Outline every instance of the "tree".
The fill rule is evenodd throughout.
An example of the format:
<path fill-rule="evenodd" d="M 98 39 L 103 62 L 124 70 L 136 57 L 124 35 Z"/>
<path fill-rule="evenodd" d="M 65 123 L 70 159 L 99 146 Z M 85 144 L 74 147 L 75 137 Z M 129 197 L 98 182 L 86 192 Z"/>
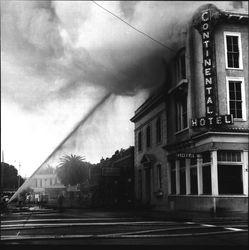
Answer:
<path fill-rule="evenodd" d="M 18 187 L 18 179 L 19 177 L 17 169 L 14 166 L 4 162 L 1 162 L 0 175 L 1 173 L 1 186 L 2 190 L 16 190 Z M 24 181 L 24 180 L 20 175 L 20 184 L 21 186 Z"/>
<path fill-rule="evenodd" d="M 54 174 L 55 169 L 50 165 L 48 165 L 42 168 L 38 171 L 38 174 Z"/>
<path fill-rule="evenodd" d="M 68 156 L 70 155 L 65 155 L 65 156 L 61 158 L 61 162 L 56 170 L 57 175 L 61 182 L 63 184 L 66 186 L 79 184 L 85 182 L 88 178 L 88 168 L 90 164 L 84 161 L 86 159 L 83 157 L 70 154 L 72 155 Z"/>

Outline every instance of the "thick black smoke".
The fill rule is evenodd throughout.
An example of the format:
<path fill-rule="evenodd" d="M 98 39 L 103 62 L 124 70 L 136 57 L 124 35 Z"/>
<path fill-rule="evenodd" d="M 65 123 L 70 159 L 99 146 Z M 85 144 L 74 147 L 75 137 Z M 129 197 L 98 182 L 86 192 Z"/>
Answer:
<path fill-rule="evenodd" d="M 91 85 L 105 89 L 109 92 L 119 95 L 134 95 L 141 89 L 149 89 L 161 84 L 164 78 L 163 58 L 171 57 L 182 44 L 185 38 L 184 34 L 187 25 L 197 7 L 207 2 L 178 2 L 170 1 L 162 2 L 132 1 L 98 2 L 103 6 L 122 18 L 138 29 L 149 35 L 172 49 L 168 49 L 144 36 L 100 8 L 90 1 L 54 1 L 1 1 L 2 64 L 2 89 L 5 93 L 5 97 L 10 99 L 26 109 L 37 109 L 41 108 L 54 98 L 73 98 L 75 92 L 84 91 L 84 86 Z M 213 2 L 219 6 L 232 8 L 230 2 Z"/>

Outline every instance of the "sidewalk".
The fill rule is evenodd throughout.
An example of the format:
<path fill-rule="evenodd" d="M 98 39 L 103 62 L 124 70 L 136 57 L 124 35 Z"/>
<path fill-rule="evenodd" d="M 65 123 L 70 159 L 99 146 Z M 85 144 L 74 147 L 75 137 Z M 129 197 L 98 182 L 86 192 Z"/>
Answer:
<path fill-rule="evenodd" d="M 236 212 L 230 212 L 213 214 L 211 213 L 194 211 L 196 212 L 184 211 L 158 211 L 147 208 L 136 208 L 122 209 L 100 208 L 64 208 L 62 214 L 65 215 L 78 217 L 89 218 L 93 217 L 98 218 L 116 217 L 123 218 L 141 218 L 153 220 L 153 219 L 181 221 L 206 221 L 210 220 L 219 221 L 242 221 L 248 220 L 248 213 Z M 36 206 L 32 207 L 11 207 L 11 205 L 6 213 L 18 213 L 22 212 L 39 213 L 55 213 L 60 212 L 55 208 L 45 208 Z"/>
<path fill-rule="evenodd" d="M 74 208 L 74 209 L 67 208 L 63 210 L 63 214 L 73 215 L 81 217 L 96 217 L 100 218 L 109 217 L 121 217 L 125 218 L 130 217 L 137 217 L 147 219 L 159 219 L 163 220 L 186 221 L 203 221 L 207 220 L 224 221 L 231 221 L 248 220 L 248 213 L 244 213 L 234 212 L 219 214 L 213 215 L 215 214 L 200 212 L 178 211 L 158 211 L 143 209 L 131 209 L 127 210 L 117 209 L 91 209 L 87 208 L 78 209 Z"/>

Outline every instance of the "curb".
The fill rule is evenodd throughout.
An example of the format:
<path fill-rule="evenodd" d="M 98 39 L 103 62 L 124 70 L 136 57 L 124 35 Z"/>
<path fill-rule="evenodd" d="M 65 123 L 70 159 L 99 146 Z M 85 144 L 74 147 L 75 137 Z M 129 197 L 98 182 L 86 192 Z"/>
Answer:
<path fill-rule="evenodd" d="M 160 211 L 141 211 L 137 210 L 131 211 L 127 211 L 103 210 L 92 210 L 86 209 L 88 210 L 80 209 L 65 209 L 63 213 L 66 214 L 71 214 L 80 216 L 84 216 L 88 214 L 89 213 L 109 213 L 115 216 L 120 216 L 118 215 L 125 214 L 130 215 L 136 217 L 152 218 L 157 219 L 172 220 L 178 220 L 185 221 L 183 220 L 198 221 L 214 220 L 217 221 L 233 221 L 248 220 L 248 214 L 244 213 L 238 213 L 224 214 L 216 215 L 205 213 L 198 213 L 174 212 L 166 211 L 168 212 Z"/>

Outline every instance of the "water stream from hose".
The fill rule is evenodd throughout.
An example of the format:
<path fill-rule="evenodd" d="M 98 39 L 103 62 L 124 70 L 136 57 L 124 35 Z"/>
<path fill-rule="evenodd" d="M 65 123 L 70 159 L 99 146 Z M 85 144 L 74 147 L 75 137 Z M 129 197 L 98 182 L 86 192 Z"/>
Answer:
<path fill-rule="evenodd" d="M 95 113 L 98 109 L 100 107 L 110 98 L 111 94 L 112 93 L 108 93 L 90 110 L 89 111 L 74 127 L 68 134 L 59 144 L 44 161 L 35 171 L 18 189 L 10 199 L 8 202 L 9 203 L 19 196 L 19 194 L 24 190 L 29 187 L 30 184 L 35 175 L 45 166 L 56 154 L 58 152 L 62 149 L 64 144 L 84 125 Z"/>

